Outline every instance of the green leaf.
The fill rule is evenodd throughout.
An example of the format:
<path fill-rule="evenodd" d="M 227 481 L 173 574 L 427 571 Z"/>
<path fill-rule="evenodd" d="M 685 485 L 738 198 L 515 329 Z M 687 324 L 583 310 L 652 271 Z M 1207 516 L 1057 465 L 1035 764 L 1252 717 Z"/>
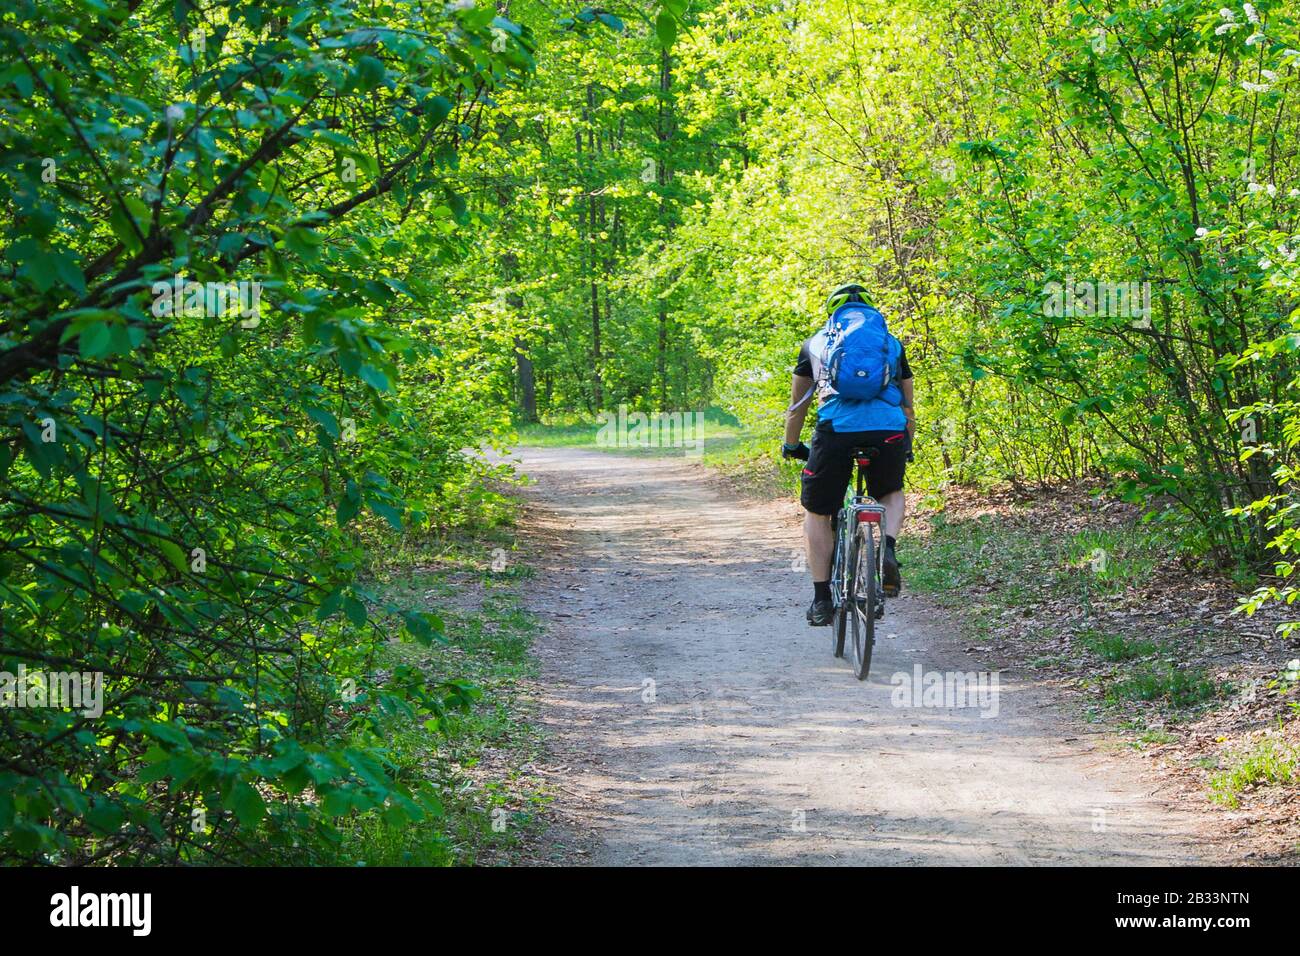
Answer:
<path fill-rule="evenodd" d="M 325 409 L 317 407 L 308 407 L 306 411 L 309 417 L 319 425 L 332 438 L 337 440 L 340 436 L 340 429 L 338 421 L 332 413 Z"/>
<path fill-rule="evenodd" d="M 605 12 L 601 12 L 596 15 L 600 21 L 608 27 L 618 33 L 623 33 L 627 30 L 622 20 L 615 15 Z"/>
<path fill-rule="evenodd" d="M 184 552 L 177 544 L 168 539 L 158 537 L 153 540 L 166 559 L 179 571 L 183 573 L 187 572 L 189 568 Z"/>
<path fill-rule="evenodd" d="M 677 34 L 677 23 L 673 15 L 668 10 L 661 10 L 656 18 L 655 27 L 657 36 L 661 45 L 666 48 L 670 48 L 674 45 Z"/>
<path fill-rule="evenodd" d="M 358 373 L 361 380 L 379 392 L 385 392 L 389 390 L 390 386 L 388 378 L 382 371 L 367 363 L 361 365 Z"/>
<path fill-rule="evenodd" d="M 238 232 L 227 232 L 218 240 L 216 248 L 219 254 L 229 257 L 233 256 L 243 248 L 247 241 L 247 237 L 244 233 Z"/>
<path fill-rule="evenodd" d="M 431 98 L 428 102 L 427 111 L 431 125 L 435 126 L 444 121 L 451 112 L 453 107 L 452 101 L 444 96 L 439 95 Z"/>
<path fill-rule="evenodd" d="M 239 781 L 234 784 L 225 803 L 226 808 L 232 810 L 242 826 L 250 828 L 255 827 L 267 813 L 264 801 L 257 789 L 245 782 Z"/>
<path fill-rule="evenodd" d="M 110 348 L 112 339 L 109 325 L 104 322 L 92 322 L 82 328 L 78 342 L 78 348 L 81 358 L 85 360 L 94 360 L 107 354 Z"/>
<path fill-rule="evenodd" d="M 342 527 L 355 518 L 362 506 L 362 497 L 357 483 L 351 479 L 346 482 L 345 493 L 337 506 L 336 517 L 337 526 Z"/>
<path fill-rule="evenodd" d="M 349 596 L 344 599 L 343 606 L 344 614 L 353 625 L 360 628 L 366 624 L 368 616 L 367 608 L 363 602 L 353 597 Z"/>
<path fill-rule="evenodd" d="M 341 816 L 350 812 L 352 808 L 353 802 L 349 793 L 341 789 L 332 789 L 325 793 L 321 802 L 322 811 L 329 816 Z"/>
<path fill-rule="evenodd" d="M 402 515 L 401 510 L 382 501 L 371 500 L 367 503 L 373 511 L 383 517 L 394 530 L 398 531 L 402 530 Z"/>
<path fill-rule="evenodd" d="M 381 60 L 369 55 L 364 55 L 358 59 L 354 71 L 354 79 L 356 87 L 362 90 L 372 90 L 382 81 L 387 70 Z"/>
<path fill-rule="evenodd" d="M 139 236 L 148 234 L 149 209 L 142 201 L 132 196 L 125 196 L 123 201 L 130 215 L 123 211 L 122 206 L 115 202 L 112 204 L 109 218 L 110 227 L 120 242 L 132 253 L 137 252 L 142 248 Z"/>

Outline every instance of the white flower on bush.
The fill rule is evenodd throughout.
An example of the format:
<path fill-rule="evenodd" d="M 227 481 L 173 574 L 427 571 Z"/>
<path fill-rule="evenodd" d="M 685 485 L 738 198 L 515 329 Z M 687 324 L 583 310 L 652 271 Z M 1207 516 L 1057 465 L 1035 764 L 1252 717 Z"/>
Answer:
<path fill-rule="evenodd" d="M 1259 16 L 1254 6 L 1249 3 L 1243 4 L 1243 9 L 1249 21 L 1256 24 L 1260 22 Z"/>
<path fill-rule="evenodd" d="M 1255 93 L 1265 93 L 1270 90 L 1270 86 L 1249 81 L 1243 81 L 1241 84 L 1242 89 L 1248 92 Z"/>
<path fill-rule="evenodd" d="M 1246 39 L 1246 46 L 1252 46 L 1263 42 L 1267 37 L 1262 33 L 1255 33 Z"/>
<path fill-rule="evenodd" d="M 1215 35 L 1221 36 L 1239 28 L 1240 24 L 1230 23 L 1223 23 L 1216 27 L 1215 31 Z"/>
<path fill-rule="evenodd" d="M 1300 198 L 1300 189 L 1296 188 L 1292 188 L 1288 193 L 1288 198 Z"/>
<path fill-rule="evenodd" d="M 1255 182 L 1250 182 L 1247 186 L 1248 192 L 1253 194 L 1262 191 L 1264 188 L 1262 184 Z"/>
<path fill-rule="evenodd" d="M 1260 71 L 1262 77 L 1271 83 L 1277 81 L 1277 74 L 1273 71 L 1265 69 Z"/>
<path fill-rule="evenodd" d="M 1235 20 L 1235 12 L 1231 9 L 1226 7 L 1220 9 L 1219 14 L 1224 20 L 1230 22 Z"/>
<path fill-rule="evenodd" d="M 1205 227 L 1198 227 L 1195 231 L 1195 236 L 1197 240 L 1201 240 L 1207 237 L 1209 230 Z"/>
<path fill-rule="evenodd" d="M 1263 257 L 1258 261 L 1258 265 L 1261 269 L 1266 270 L 1270 269 L 1273 264 L 1269 258 Z"/>

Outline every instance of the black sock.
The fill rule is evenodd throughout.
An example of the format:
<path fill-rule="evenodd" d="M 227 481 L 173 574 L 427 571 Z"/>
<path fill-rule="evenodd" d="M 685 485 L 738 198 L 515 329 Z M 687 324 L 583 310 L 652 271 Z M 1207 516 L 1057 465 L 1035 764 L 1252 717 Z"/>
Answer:
<path fill-rule="evenodd" d="M 885 538 L 885 544 L 887 549 L 891 551 L 895 549 L 896 541 L 895 537 L 886 535 Z"/>
<path fill-rule="evenodd" d="M 829 580 L 825 581 L 813 581 L 815 595 L 814 600 L 831 600 L 831 594 L 829 586 Z"/>

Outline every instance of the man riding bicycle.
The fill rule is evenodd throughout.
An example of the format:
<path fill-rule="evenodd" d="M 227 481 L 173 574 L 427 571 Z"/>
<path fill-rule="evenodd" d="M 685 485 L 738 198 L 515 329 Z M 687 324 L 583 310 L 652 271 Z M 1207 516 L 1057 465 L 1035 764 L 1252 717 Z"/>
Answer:
<path fill-rule="evenodd" d="M 861 285 L 850 284 L 836 289 L 826 301 L 827 325 L 803 343 L 793 374 L 790 410 L 786 422 L 782 457 L 803 459 L 801 503 L 804 507 L 808 565 L 813 579 L 814 599 L 806 614 L 810 626 L 830 625 L 834 612 L 830 588 L 831 564 L 835 539 L 831 518 L 841 508 L 854 466 L 853 449 L 877 448 L 866 467 L 867 493 L 885 508 L 882 582 L 885 595 L 896 596 L 901 588 L 901 576 L 894 549 L 905 513 L 903 482 L 915 428 L 912 373 L 902 346 L 885 328 L 883 317 L 871 306 Z M 799 439 L 813 392 L 818 392 L 819 408 L 810 448 Z M 864 380 L 880 375 L 875 385 L 860 389 L 858 378 L 843 377 L 848 371 Z M 873 396 L 853 399 L 852 394 Z"/>

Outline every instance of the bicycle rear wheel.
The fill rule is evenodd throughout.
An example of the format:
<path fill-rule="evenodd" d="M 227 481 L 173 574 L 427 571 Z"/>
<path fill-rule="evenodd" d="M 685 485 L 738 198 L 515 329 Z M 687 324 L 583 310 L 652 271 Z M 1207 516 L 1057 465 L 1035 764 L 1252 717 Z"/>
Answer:
<path fill-rule="evenodd" d="M 852 558 L 851 573 L 846 576 L 848 583 L 844 607 L 848 610 L 852 635 L 853 659 L 855 676 L 863 681 L 869 672 L 874 644 L 874 634 L 879 585 L 876 564 L 876 543 L 874 535 L 868 526 L 860 524 L 857 528 L 851 553 Z"/>
<path fill-rule="evenodd" d="M 846 581 L 852 567 L 851 556 L 844 553 L 851 547 L 852 538 L 840 533 L 842 511 L 833 517 L 833 527 L 835 534 L 835 552 L 833 563 L 831 585 L 836 606 L 831 626 L 832 638 L 832 651 L 835 658 L 843 658 L 847 628 L 848 604 L 845 596 L 849 591 Z"/>

